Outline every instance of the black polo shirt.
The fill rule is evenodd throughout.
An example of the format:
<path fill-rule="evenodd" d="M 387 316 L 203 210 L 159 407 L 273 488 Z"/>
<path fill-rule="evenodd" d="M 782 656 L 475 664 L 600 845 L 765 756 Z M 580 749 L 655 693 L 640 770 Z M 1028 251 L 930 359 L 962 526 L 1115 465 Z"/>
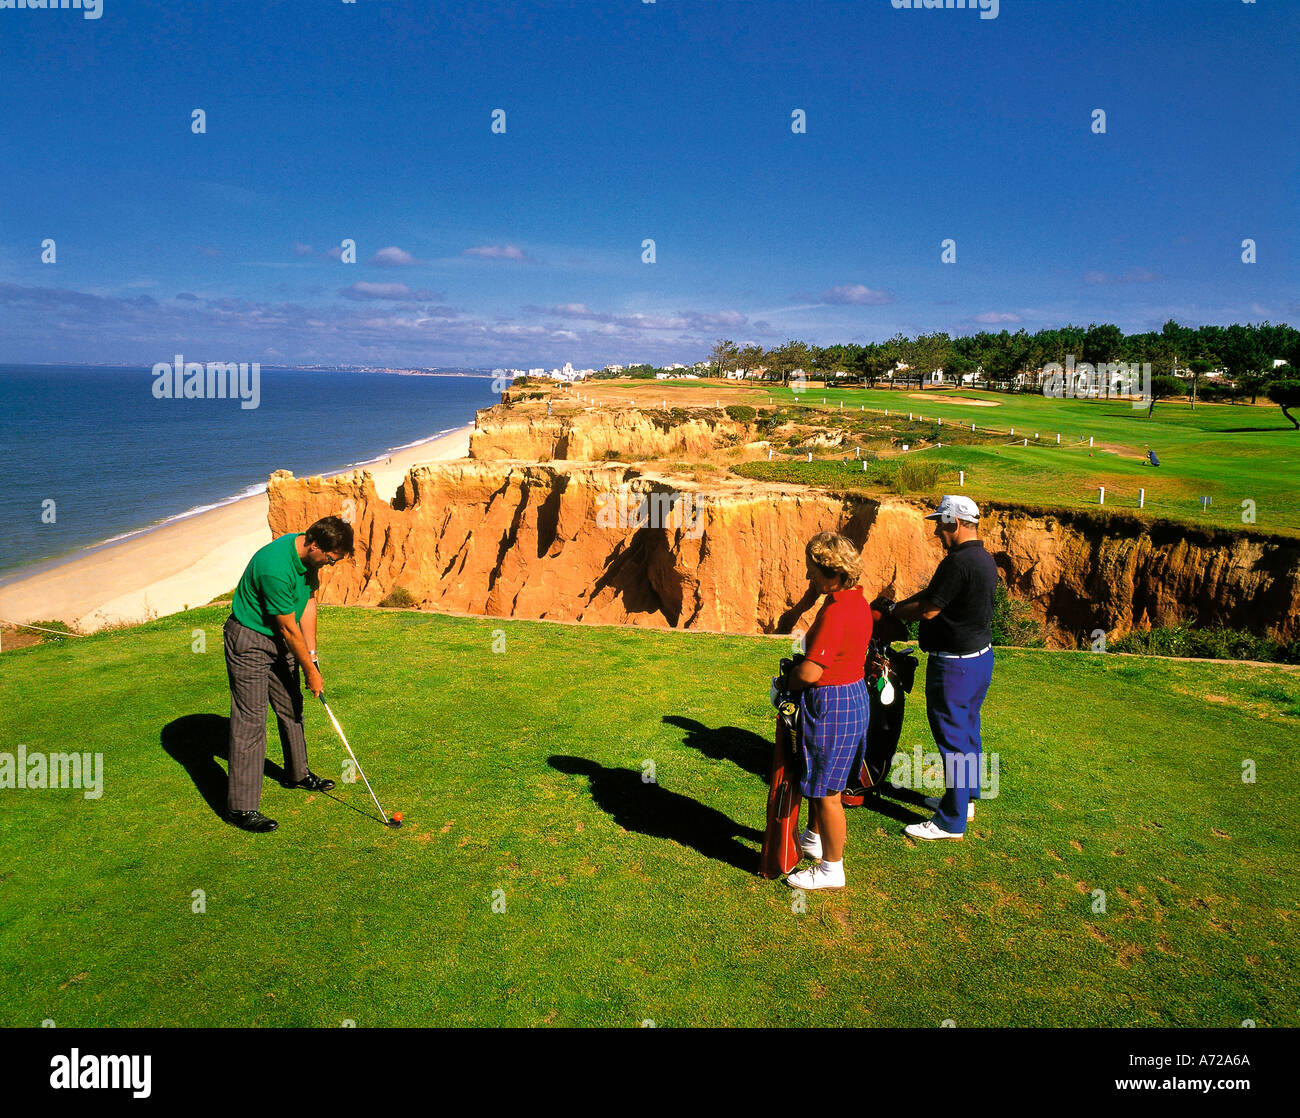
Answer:
<path fill-rule="evenodd" d="M 962 654 L 977 652 L 992 643 L 991 626 L 998 572 L 995 560 L 985 549 L 981 540 L 973 539 L 958 545 L 948 552 L 937 568 L 928 587 L 920 596 L 941 609 L 936 617 L 919 621 L 918 637 L 922 651 Z"/>

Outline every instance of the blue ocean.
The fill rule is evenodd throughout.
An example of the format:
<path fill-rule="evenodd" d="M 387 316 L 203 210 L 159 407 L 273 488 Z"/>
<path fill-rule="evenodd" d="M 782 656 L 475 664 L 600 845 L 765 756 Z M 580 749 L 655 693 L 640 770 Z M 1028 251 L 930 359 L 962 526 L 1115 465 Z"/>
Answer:
<path fill-rule="evenodd" d="M 476 410 L 496 403 L 491 374 L 434 376 L 261 368 L 255 407 L 243 408 L 240 399 L 168 399 L 155 396 L 156 379 L 150 368 L 0 365 L 0 415 L 5 438 L 0 457 L 0 581 L 29 572 L 18 570 L 261 491 L 271 471 L 285 468 L 300 476 L 340 471 L 471 422 Z"/>

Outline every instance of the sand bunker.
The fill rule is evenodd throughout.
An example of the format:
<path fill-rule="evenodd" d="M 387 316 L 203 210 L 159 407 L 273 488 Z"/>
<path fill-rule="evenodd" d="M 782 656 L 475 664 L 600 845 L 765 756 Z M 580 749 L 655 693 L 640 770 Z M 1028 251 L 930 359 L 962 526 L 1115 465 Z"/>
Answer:
<path fill-rule="evenodd" d="M 982 407 L 995 407 L 1000 406 L 1000 402 L 993 401 L 979 400 L 929 392 L 909 393 L 908 398 L 929 400 L 934 402 Z"/>

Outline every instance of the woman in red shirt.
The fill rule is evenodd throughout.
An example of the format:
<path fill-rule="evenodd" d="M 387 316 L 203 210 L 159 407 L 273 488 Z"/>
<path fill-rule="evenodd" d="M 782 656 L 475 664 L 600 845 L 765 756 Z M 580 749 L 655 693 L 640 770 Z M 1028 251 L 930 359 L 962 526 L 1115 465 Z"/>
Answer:
<path fill-rule="evenodd" d="M 859 583 L 862 557 L 852 542 L 838 533 L 822 532 L 805 545 L 809 588 L 800 604 L 804 610 L 823 594 L 828 596 L 805 639 L 805 657 L 787 673 L 786 687 L 800 695 L 805 772 L 800 788 L 809 804 L 809 823 L 800 838 L 801 851 L 818 864 L 788 876 L 787 885 L 802 889 L 836 888 L 844 886 L 843 851 L 846 827 L 840 795 L 850 780 L 850 769 L 866 739 L 869 707 L 864 675 L 865 657 L 872 630 L 871 606 Z"/>

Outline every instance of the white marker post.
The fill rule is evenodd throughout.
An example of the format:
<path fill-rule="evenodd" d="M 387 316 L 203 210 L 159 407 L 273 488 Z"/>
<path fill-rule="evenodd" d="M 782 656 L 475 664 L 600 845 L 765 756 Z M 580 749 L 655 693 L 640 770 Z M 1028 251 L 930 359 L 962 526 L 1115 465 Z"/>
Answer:
<path fill-rule="evenodd" d="M 1056 442 L 1059 446 L 1061 437 L 1059 431 L 1056 436 Z"/>
<path fill-rule="evenodd" d="M 1104 486 L 1099 486 L 1099 505 L 1104 505 L 1105 491 Z"/>
<path fill-rule="evenodd" d="M 807 462 L 811 463 L 812 459 L 812 453 L 808 452 Z"/>
<path fill-rule="evenodd" d="M 964 487 L 964 470 L 959 471 L 959 486 Z"/>
<path fill-rule="evenodd" d="M 1093 436 L 1089 436 L 1089 448 L 1093 447 Z"/>
<path fill-rule="evenodd" d="M 1140 509 L 1144 507 L 1145 493 L 1145 489 L 1139 489 L 1139 507 Z"/>

